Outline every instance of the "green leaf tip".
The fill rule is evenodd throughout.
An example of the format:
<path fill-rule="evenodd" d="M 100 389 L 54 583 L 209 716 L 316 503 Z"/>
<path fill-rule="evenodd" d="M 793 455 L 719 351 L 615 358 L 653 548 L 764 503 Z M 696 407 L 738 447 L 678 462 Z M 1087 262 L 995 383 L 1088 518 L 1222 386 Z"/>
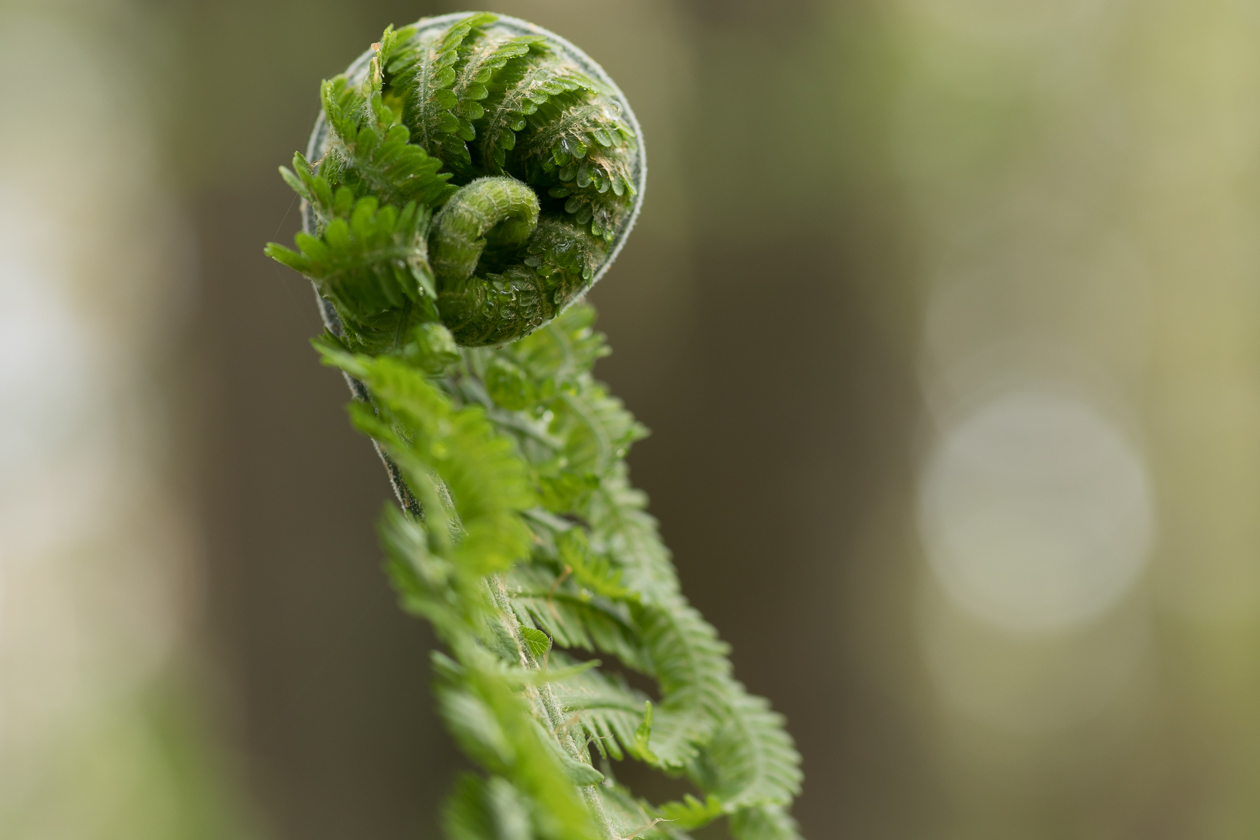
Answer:
<path fill-rule="evenodd" d="M 552 645 L 552 640 L 543 632 L 531 627 L 522 627 L 520 632 L 527 650 L 537 659 L 543 659 L 550 650 Z"/>

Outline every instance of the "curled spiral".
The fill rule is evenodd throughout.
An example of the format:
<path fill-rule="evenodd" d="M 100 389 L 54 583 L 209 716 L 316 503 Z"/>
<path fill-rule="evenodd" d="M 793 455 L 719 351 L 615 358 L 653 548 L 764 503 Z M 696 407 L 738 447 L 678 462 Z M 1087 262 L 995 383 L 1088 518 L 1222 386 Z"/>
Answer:
<path fill-rule="evenodd" d="M 353 347 L 375 353 L 403 351 L 419 325 L 440 319 L 461 346 L 500 344 L 520 338 L 551 320 L 602 276 L 624 243 L 641 205 L 646 168 L 638 125 L 622 93 L 596 63 L 567 41 L 530 23 L 485 13 L 463 13 L 425 19 L 400 31 L 390 30 L 340 76 L 323 84 L 322 107 L 305 155 L 295 155 L 293 171 L 281 172 L 303 199 L 303 232 L 297 236 L 300 253 L 272 244 L 267 253 L 313 280 L 330 327 Z"/>

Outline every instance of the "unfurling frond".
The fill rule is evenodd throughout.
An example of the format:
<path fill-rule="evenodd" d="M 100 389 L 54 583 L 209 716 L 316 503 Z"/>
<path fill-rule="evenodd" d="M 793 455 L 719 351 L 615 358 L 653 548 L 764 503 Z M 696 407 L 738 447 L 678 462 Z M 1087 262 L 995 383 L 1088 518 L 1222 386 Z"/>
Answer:
<path fill-rule="evenodd" d="M 328 332 L 314 343 L 326 363 L 346 373 L 357 398 L 349 408 L 353 424 L 377 444 L 402 506 L 388 509 L 379 526 L 389 575 L 404 609 L 431 622 L 445 650 L 433 656 L 439 713 L 462 750 L 482 772 L 462 777 L 446 809 L 443 826 L 449 840 L 687 840 L 687 832 L 726 816 L 736 840 L 800 840 L 788 809 L 800 786 L 799 758 L 778 714 L 734 679 L 726 643 L 687 601 L 644 494 L 632 486 L 625 457 L 648 432 L 591 372 L 608 350 L 589 306 L 574 303 L 604 271 L 638 210 L 644 165 L 633 114 L 601 69 L 566 42 L 522 22 L 482 13 L 444 16 L 385 34 L 346 74 L 323 83 L 323 114 L 310 149 L 281 174 L 303 200 L 304 229 L 293 250 L 271 243 L 266 253 L 310 278 L 320 296 Z M 615 781 L 612 761 L 635 760 L 689 781 L 695 792 L 656 806 Z"/>

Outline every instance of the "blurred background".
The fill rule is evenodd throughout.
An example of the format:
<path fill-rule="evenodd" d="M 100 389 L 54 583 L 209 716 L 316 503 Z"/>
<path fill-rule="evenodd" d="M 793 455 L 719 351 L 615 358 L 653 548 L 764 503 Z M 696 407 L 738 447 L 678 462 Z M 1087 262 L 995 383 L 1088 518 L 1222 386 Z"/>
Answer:
<path fill-rule="evenodd" d="M 578 43 L 619 81 L 642 122 L 652 169 L 642 219 L 616 267 L 591 295 L 616 352 L 597 371 L 655 432 L 630 457 L 694 602 L 734 645 L 737 676 L 786 714 L 804 756 L 807 784 L 795 811 L 808 838 L 1249 839 L 1260 833 L 1260 4 L 1245 0 L 504 0 L 489 9 L 534 21 Z M 9 840 L 315 840 L 432 837 L 458 758 L 430 710 L 427 627 L 398 613 L 382 572 L 373 524 L 390 490 L 369 445 L 347 428 L 345 387 L 306 344 L 320 328 L 309 284 L 261 255 L 266 240 L 291 241 L 299 214 L 275 169 L 307 142 L 321 79 L 337 74 L 385 28 L 461 7 L 434 0 L 4 0 L 0 5 L 0 728 L 0 835 Z"/>

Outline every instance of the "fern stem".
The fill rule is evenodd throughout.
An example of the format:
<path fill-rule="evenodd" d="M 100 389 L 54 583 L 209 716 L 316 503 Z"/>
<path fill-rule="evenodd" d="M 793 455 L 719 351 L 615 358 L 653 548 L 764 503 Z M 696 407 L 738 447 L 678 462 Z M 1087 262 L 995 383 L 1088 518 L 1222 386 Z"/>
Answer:
<path fill-rule="evenodd" d="M 526 691 L 539 703 L 547 718 L 552 732 L 570 757 L 581 764 L 591 765 L 589 750 L 579 744 L 568 727 L 564 713 L 550 684 L 544 683 L 539 686 L 530 686 Z M 537 671 L 542 671 L 542 664 L 525 643 L 521 633 L 521 625 L 511 607 L 503 575 L 492 576 L 490 583 L 490 590 L 501 620 L 516 645 L 519 660 L 526 669 Z M 603 827 L 605 840 L 617 840 L 616 833 L 604 807 L 602 799 L 586 785 L 578 790 Z"/>

